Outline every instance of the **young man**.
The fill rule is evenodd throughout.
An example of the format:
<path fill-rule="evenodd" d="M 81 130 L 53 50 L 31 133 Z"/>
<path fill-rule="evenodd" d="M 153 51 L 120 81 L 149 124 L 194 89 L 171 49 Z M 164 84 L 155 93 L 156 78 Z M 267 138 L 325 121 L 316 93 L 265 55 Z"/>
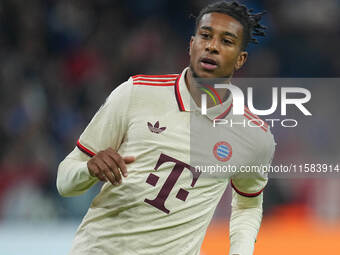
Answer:
<path fill-rule="evenodd" d="M 262 191 L 267 181 L 265 176 L 255 174 L 252 178 L 238 178 L 232 174 L 222 178 L 204 178 L 190 165 L 193 148 L 189 145 L 195 136 L 190 126 L 190 116 L 198 116 L 200 128 L 211 127 L 214 119 L 234 118 L 231 113 L 232 103 L 231 97 L 226 90 L 218 90 L 220 97 L 225 99 L 222 105 L 212 106 L 212 102 L 208 101 L 208 115 L 201 115 L 193 105 L 200 105 L 201 93 L 198 82 L 200 78 L 212 79 L 221 78 L 227 83 L 234 72 L 242 67 L 247 57 L 246 47 L 249 41 L 254 41 L 252 34 L 261 35 L 262 26 L 258 25 L 261 15 L 251 15 L 246 7 L 234 2 L 222 2 L 210 5 L 203 9 L 197 18 L 196 31 L 190 42 L 190 67 L 185 69 L 180 75 L 138 75 L 134 76 L 114 90 L 94 117 L 80 137 L 76 147 L 59 166 L 57 184 L 60 194 L 64 196 L 80 195 L 98 181 L 105 181 L 101 191 L 93 201 L 76 234 L 71 253 L 72 255 L 153 254 L 199 254 L 204 235 L 216 207 L 230 180 L 233 189 L 232 213 L 230 223 L 230 254 L 248 255 L 253 253 L 254 244 L 262 217 Z M 246 165 L 269 165 L 274 151 L 274 140 L 267 127 L 253 128 L 236 126 L 229 129 L 224 128 L 217 131 L 223 135 L 207 139 L 198 137 L 208 149 L 200 156 L 210 163 L 220 162 L 237 166 Z M 248 112 L 238 117 L 237 121 L 252 119 L 259 120 Z"/>

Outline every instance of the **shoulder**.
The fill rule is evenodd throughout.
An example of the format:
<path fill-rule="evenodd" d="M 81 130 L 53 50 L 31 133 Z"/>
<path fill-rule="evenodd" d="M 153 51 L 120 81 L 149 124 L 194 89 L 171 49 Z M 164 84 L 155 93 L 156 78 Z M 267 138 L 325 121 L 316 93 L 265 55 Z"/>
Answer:
<path fill-rule="evenodd" d="M 155 75 L 151 75 L 137 74 L 139 75 L 130 76 L 129 79 L 119 85 L 119 86 L 115 87 L 107 99 L 109 101 L 117 100 L 117 97 L 124 100 L 124 98 L 133 96 L 135 90 L 139 91 L 138 92 L 138 96 L 141 96 L 141 91 L 148 91 L 145 93 L 149 94 L 150 88 L 156 89 L 162 87 L 172 87 L 175 85 L 176 81 L 180 74 L 173 74 Z"/>
<path fill-rule="evenodd" d="M 127 94 L 131 93 L 135 88 L 155 87 L 153 88 L 162 87 L 170 87 L 174 86 L 179 76 L 179 74 L 173 74 L 155 75 L 151 75 L 137 74 L 139 75 L 134 75 L 129 77 L 129 79 L 122 83 L 118 86 L 113 89 L 110 96 L 114 96 L 117 94 Z"/>
<path fill-rule="evenodd" d="M 174 88 L 177 81 L 179 77 L 179 74 L 150 75 L 138 74 L 140 75 L 135 75 L 130 77 L 130 81 L 132 89 L 132 93 L 134 100 L 134 105 L 141 105 L 145 106 L 145 102 L 153 102 L 153 104 L 162 104 L 169 101 L 169 98 L 175 94 Z"/>
<path fill-rule="evenodd" d="M 138 112 L 152 108 L 155 108 L 156 105 L 158 110 L 164 110 L 169 108 L 167 107 L 172 107 L 176 100 L 172 100 L 173 96 L 175 99 L 175 85 L 180 75 L 178 74 L 151 75 L 150 75 L 139 74 L 129 77 L 128 81 L 120 85 L 124 91 L 124 95 L 128 95 L 128 99 L 125 100 L 129 102 L 130 113 L 132 111 Z"/>
<path fill-rule="evenodd" d="M 270 126 L 265 120 L 254 114 L 250 112 L 250 111 L 245 105 L 244 113 L 242 117 L 245 123 L 244 134 L 248 139 L 254 149 L 260 154 L 259 157 L 263 157 L 267 158 L 272 156 L 274 152 L 276 143 L 275 142 L 274 137 L 271 131 Z"/>
<path fill-rule="evenodd" d="M 138 74 L 140 75 L 135 75 L 131 77 L 133 86 L 143 87 L 147 86 L 148 87 L 170 87 L 175 85 L 176 81 L 179 76 L 179 74 L 174 74 L 154 75 L 150 75 Z"/>

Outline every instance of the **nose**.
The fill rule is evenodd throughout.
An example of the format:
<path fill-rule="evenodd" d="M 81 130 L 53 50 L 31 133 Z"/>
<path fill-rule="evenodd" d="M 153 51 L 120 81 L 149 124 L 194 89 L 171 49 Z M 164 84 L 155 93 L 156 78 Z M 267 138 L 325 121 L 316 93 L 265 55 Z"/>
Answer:
<path fill-rule="evenodd" d="M 219 53 L 218 49 L 217 40 L 214 38 L 213 38 L 207 42 L 205 50 L 210 53 L 213 54 L 217 54 Z"/>

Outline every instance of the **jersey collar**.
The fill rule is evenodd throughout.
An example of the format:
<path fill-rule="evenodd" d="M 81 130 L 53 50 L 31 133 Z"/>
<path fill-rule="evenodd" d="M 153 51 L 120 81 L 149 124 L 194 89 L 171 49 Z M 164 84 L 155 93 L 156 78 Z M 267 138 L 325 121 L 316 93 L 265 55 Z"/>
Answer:
<path fill-rule="evenodd" d="M 186 112 L 195 111 L 201 111 L 201 108 L 197 106 L 191 96 L 186 84 L 185 79 L 186 72 L 188 71 L 189 67 L 188 67 L 183 70 L 183 71 L 179 76 L 176 81 L 175 86 L 175 94 L 178 106 L 180 111 Z M 228 115 L 231 110 L 232 106 L 232 98 L 230 95 L 227 100 L 222 103 L 215 106 L 207 109 L 207 117 L 212 120 L 217 119 L 222 119 L 224 118 Z"/>

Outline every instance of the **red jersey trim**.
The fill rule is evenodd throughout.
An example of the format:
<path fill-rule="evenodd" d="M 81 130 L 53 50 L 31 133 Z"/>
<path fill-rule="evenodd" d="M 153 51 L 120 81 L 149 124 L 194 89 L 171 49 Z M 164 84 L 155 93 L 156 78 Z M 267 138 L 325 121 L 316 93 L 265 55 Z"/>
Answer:
<path fill-rule="evenodd" d="M 264 188 L 259 191 L 255 193 L 246 193 L 242 192 L 238 189 L 235 186 L 232 181 L 231 179 L 231 185 L 232 187 L 239 195 L 247 197 L 255 197 L 259 195 L 263 192 Z"/>
<path fill-rule="evenodd" d="M 157 79 L 141 78 L 134 78 L 133 80 L 137 82 L 138 81 L 142 81 L 157 82 L 167 82 L 176 81 L 176 78 L 168 79 Z"/>
<path fill-rule="evenodd" d="M 225 112 L 224 112 L 216 117 L 215 120 L 218 119 L 222 119 L 226 117 L 230 111 L 233 105 L 234 104 L 230 104 L 230 105 Z"/>
<path fill-rule="evenodd" d="M 139 75 L 132 76 L 133 79 L 138 78 L 174 78 L 178 77 L 178 74 L 164 75 L 141 75 L 143 74 Z"/>
<path fill-rule="evenodd" d="M 186 111 L 184 106 L 182 98 L 180 94 L 179 87 L 179 83 L 181 76 L 182 75 L 179 75 L 175 83 L 175 94 L 178 106 L 180 111 Z"/>
<path fill-rule="evenodd" d="M 78 140 L 76 145 L 78 148 L 80 150 L 87 155 L 91 157 L 95 156 L 96 154 L 90 150 L 88 149 L 80 143 L 80 141 Z"/>
<path fill-rule="evenodd" d="M 252 113 L 251 112 L 245 105 L 244 111 L 245 110 L 244 116 L 250 120 L 253 123 L 258 126 L 266 132 L 268 131 L 268 124 L 263 120 L 256 115 Z"/>
<path fill-rule="evenodd" d="M 258 126 L 266 132 L 269 130 L 264 126 L 263 127 L 262 123 L 257 121 L 257 119 L 252 118 L 245 114 L 243 115 L 247 118 L 253 123 Z"/>
<path fill-rule="evenodd" d="M 246 112 L 252 117 L 258 120 L 260 120 L 264 123 L 264 127 L 267 128 L 268 128 L 268 123 L 267 123 L 258 116 L 252 113 L 249 109 L 249 108 L 245 106 L 245 112 Z"/>
<path fill-rule="evenodd" d="M 154 86 L 174 86 L 178 75 L 134 75 L 136 76 L 132 76 L 133 80 L 133 85 L 137 85 Z"/>
<path fill-rule="evenodd" d="M 162 87 L 169 86 L 173 86 L 175 85 L 175 81 L 174 83 L 155 83 L 139 82 L 134 82 L 133 85 L 138 85 L 153 86 L 162 86 L 160 87 L 164 86 Z"/>

